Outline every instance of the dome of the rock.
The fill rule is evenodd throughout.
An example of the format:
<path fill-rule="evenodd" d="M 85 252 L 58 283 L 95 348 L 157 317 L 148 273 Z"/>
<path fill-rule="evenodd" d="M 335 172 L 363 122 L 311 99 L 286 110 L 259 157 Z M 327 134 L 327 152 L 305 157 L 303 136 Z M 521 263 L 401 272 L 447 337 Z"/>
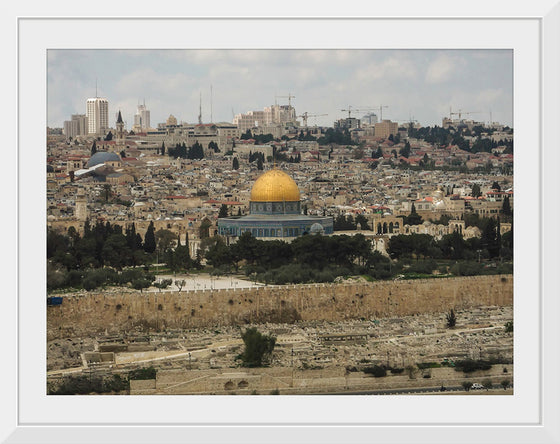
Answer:
<path fill-rule="evenodd" d="M 296 202 L 300 201 L 300 194 L 298 186 L 292 178 L 286 173 L 280 170 L 274 169 L 261 175 L 256 181 L 251 191 L 250 201 L 255 202 Z"/>

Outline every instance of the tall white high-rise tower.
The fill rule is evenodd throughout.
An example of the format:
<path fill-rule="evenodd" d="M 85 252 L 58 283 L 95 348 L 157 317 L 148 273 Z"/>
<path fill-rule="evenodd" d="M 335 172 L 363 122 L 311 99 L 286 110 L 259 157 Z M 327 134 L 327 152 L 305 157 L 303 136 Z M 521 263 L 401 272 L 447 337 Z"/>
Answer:
<path fill-rule="evenodd" d="M 88 134 L 104 134 L 108 127 L 108 99 L 96 97 L 87 99 L 87 106 L 86 113 L 88 121 Z"/>
<path fill-rule="evenodd" d="M 146 108 L 145 101 L 141 106 L 140 103 L 137 107 L 137 112 L 134 117 L 134 125 L 136 128 L 136 130 L 143 131 L 150 129 L 150 111 Z"/>

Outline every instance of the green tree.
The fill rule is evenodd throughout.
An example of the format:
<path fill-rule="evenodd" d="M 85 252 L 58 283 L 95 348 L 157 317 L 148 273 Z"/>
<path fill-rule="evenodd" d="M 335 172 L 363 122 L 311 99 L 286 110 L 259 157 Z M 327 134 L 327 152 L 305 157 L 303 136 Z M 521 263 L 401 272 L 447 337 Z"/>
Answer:
<path fill-rule="evenodd" d="M 226 265 L 233 265 L 234 259 L 231 250 L 226 245 L 224 241 L 221 237 L 217 237 L 215 244 L 206 252 L 205 256 L 209 264 L 215 268 L 217 268 Z"/>
<path fill-rule="evenodd" d="M 503 380 L 502 380 L 500 384 L 501 384 L 504 390 L 506 390 L 510 384 L 510 380 L 509 379 L 505 379 Z"/>
<path fill-rule="evenodd" d="M 509 196 L 506 196 L 503 201 L 502 208 L 502 213 L 506 216 L 512 216 L 513 214 L 511 207 Z"/>
<path fill-rule="evenodd" d="M 463 381 L 461 384 L 465 391 L 469 391 L 471 386 L 472 386 L 472 383 L 468 381 Z"/>
<path fill-rule="evenodd" d="M 161 279 L 163 280 L 154 283 L 153 286 L 154 286 L 159 289 L 160 293 L 162 289 L 166 289 L 170 285 L 172 284 L 172 279 Z"/>
<path fill-rule="evenodd" d="M 228 210 L 227 205 L 223 204 L 222 204 L 219 211 L 218 218 L 223 218 L 228 217 Z"/>
<path fill-rule="evenodd" d="M 156 245 L 155 230 L 153 222 L 154 221 L 150 221 L 150 223 L 146 232 L 144 240 L 144 251 L 148 253 L 153 253 L 156 249 L 157 243 Z"/>
<path fill-rule="evenodd" d="M 233 161 L 233 165 L 232 166 L 234 170 L 238 170 L 239 168 L 239 161 L 237 157 L 234 157 Z"/>
<path fill-rule="evenodd" d="M 407 140 L 404 147 L 400 149 L 399 154 L 404 157 L 408 158 L 409 157 L 411 152 L 411 148 L 409 143 Z"/>
<path fill-rule="evenodd" d="M 143 291 L 143 289 L 148 288 L 151 286 L 152 280 L 142 277 L 144 278 L 139 278 L 132 281 L 131 283 L 133 288 L 137 290 Z"/>
<path fill-rule="evenodd" d="M 499 230 L 499 222 L 492 218 L 488 218 L 485 225 L 482 230 L 481 239 L 481 245 L 486 248 L 491 258 L 498 257 L 500 252 L 501 246 L 501 236 Z"/>
<path fill-rule="evenodd" d="M 94 141 L 91 148 L 91 156 L 93 156 L 97 151 L 96 141 Z"/>
<path fill-rule="evenodd" d="M 109 197 L 110 199 L 112 193 L 111 186 L 110 184 L 105 183 L 103 186 L 103 194 L 105 203 L 107 203 L 109 201 Z"/>
<path fill-rule="evenodd" d="M 253 137 L 252 133 L 250 129 L 247 129 L 247 131 L 241 135 L 240 139 L 243 140 L 248 140 L 253 139 Z"/>
<path fill-rule="evenodd" d="M 453 309 L 452 308 L 446 316 L 447 324 L 448 329 L 449 328 L 453 328 L 457 325 L 456 324 L 457 319 Z"/>
<path fill-rule="evenodd" d="M 186 284 L 186 280 L 175 280 L 174 282 L 175 286 L 177 286 L 179 291 L 179 293 Z"/>
<path fill-rule="evenodd" d="M 485 379 L 482 383 L 482 385 L 486 388 L 487 392 L 488 390 L 493 388 L 493 384 L 491 379 Z"/>
<path fill-rule="evenodd" d="M 156 248 L 160 256 L 163 256 L 164 252 L 171 248 L 174 244 L 176 239 L 176 235 L 169 230 L 165 229 L 159 229 L 156 233 L 155 231 Z"/>
<path fill-rule="evenodd" d="M 479 185 L 475 183 L 476 184 L 473 184 L 471 191 L 471 196 L 477 198 L 481 196 L 482 195 L 481 190 Z"/>
<path fill-rule="evenodd" d="M 165 144 L 166 143 L 162 142 L 161 150 L 161 154 L 162 156 L 165 155 Z"/>
<path fill-rule="evenodd" d="M 263 161 L 261 157 L 259 157 L 257 161 L 257 169 L 262 171 L 263 169 Z"/>
<path fill-rule="evenodd" d="M 420 225 L 423 221 L 422 217 L 416 212 L 415 206 L 413 201 L 411 208 L 411 212 L 408 216 L 404 218 L 404 224 L 413 225 Z"/>
<path fill-rule="evenodd" d="M 461 259 L 465 258 L 465 254 L 467 249 L 467 244 L 463 237 L 459 232 L 456 231 L 452 233 L 443 236 L 439 243 L 443 256 L 449 259 Z"/>
<path fill-rule="evenodd" d="M 276 338 L 271 335 L 263 335 L 254 327 L 248 329 L 243 333 L 242 337 L 245 347 L 241 357 L 244 367 L 259 367 L 268 362 L 270 359 L 276 343 Z"/>
<path fill-rule="evenodd" d="M 372 229 L 368 223 L 367 219 L 364 215 L 360 214 L 357 214 L 355 218 L 356 228 L 359 223 L 360 225 L 362 230 L 372 230 Z"/>
<path fill-rule="evenodd" d="M 169 249 L 167 253 L 168 257 L 169 257 L 168 264 L 171 270 L 175 272 L 183 270 L 185 271 L 191 268 L 192 264 L 188 243 L 188 235 L 187 237 L 185 246 L 181 244 L 179 237 L 177 239 L 177 247 L 173 250 Z"/>

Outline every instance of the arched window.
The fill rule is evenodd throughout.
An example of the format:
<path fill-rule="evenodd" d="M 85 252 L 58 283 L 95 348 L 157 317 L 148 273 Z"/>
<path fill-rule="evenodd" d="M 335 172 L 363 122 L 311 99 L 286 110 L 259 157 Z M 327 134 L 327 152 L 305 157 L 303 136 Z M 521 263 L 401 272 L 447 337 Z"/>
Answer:
<path fill-rule="evenodd" d="M 390 222 L 389 225 L 389 233 L 393 233 L 393 229 L 394 227 L 393 222 Z"/>
<path fill-rule="evenodd" d="M 378 223 L 377 228 L 377 234 L 382 234 L 382 227 L 381 223 Z"/>
<path fill-rule="evenodd" d="M 386 234 L 388 230 L 387 223 L 385 223 L 387 222 L 383 223 L 383 234 Z"/>

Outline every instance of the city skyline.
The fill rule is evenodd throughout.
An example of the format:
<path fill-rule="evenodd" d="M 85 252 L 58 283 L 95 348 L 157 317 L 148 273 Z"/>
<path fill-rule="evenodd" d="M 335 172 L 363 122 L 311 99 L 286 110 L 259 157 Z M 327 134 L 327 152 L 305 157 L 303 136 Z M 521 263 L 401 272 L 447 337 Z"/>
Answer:
<path fill-rule="evenodd" d="M 441 119 L 449 115 L 450 107 L 456 112 L 462 109 L 463 117 L 485 122 L 492 120 L 511 126 L 513 122 L 513 54 L 510 50 L 104 50 L 48 50 L 48 127 L 59 127 L 74 114 L 85 113 L 86 99 L 97 96 L 109 100 L 109 126 L 113 128 L 118 110 L 122 112 L 127 129 L 131 129 L 138 104 L 145 103 L 151 114 L 151 126 L 155 127 L 172 114 L 180 121 L 197 124 L 201 99 L 203 122 L 231 122 L 234 114 L 261 109 L 275 103 L 288 105 L 288 95 L 292 95 L 291 103 L 299 116 L 304 113 L 329 115 L 309 118 L 308 125 L 332 126 L 334 121 L 349 116 L 343 109 L 367 109 L 370 113 L 383 104 L 383 118 L 403 122 L 413 119 L 425 126 L 441 125 Z M 351 115 L 360 118 L 366 111 Z"/>

